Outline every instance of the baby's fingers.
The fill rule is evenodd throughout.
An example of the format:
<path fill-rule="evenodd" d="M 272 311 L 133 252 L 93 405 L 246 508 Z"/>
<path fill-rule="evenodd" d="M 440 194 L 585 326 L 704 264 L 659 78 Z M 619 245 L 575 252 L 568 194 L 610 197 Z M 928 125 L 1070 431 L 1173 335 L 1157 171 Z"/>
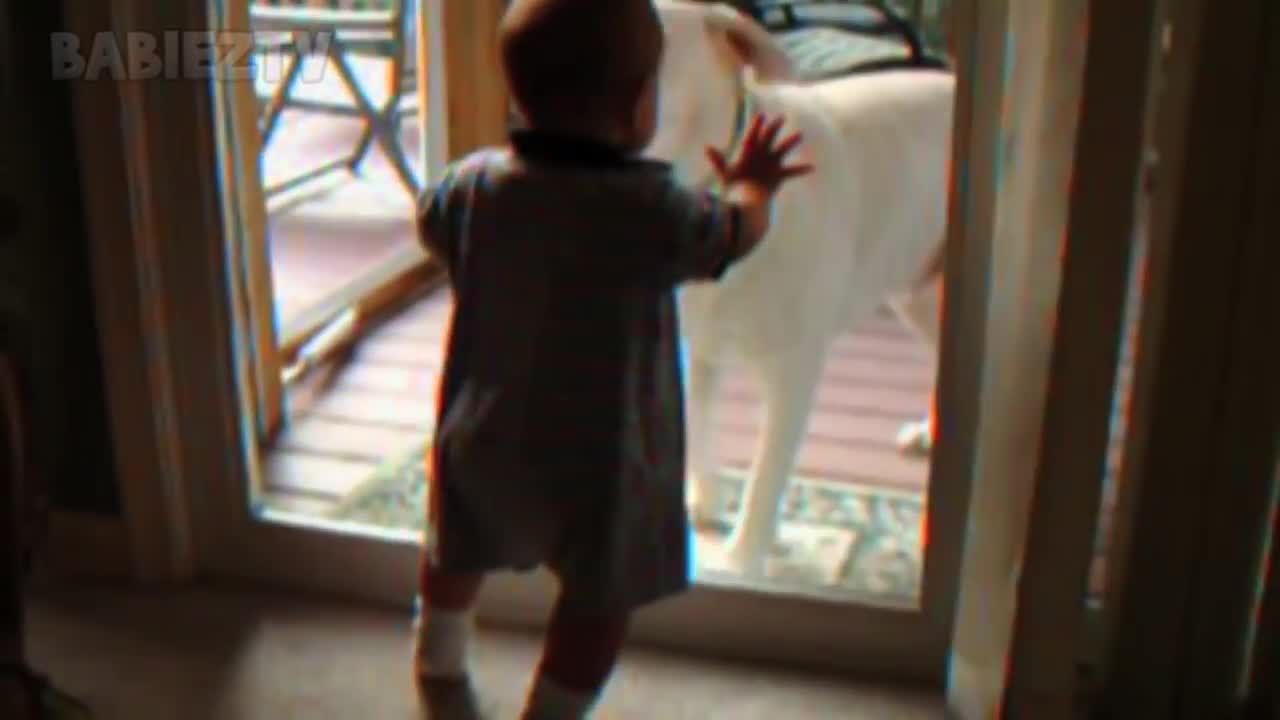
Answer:
<path fill-rule="evenodd" d="M 759 144 L 760 137 L 765 118 L 762 113 L 755 113 L 743 137 L 741 152 L 745 154 L 750 154 L 756 150 Z"/>
<path fill-rule="evenodd" d="M 803 140 L 802 134 L 798 131 L 793 133 L 785 138 L 773 148 L 773 152 L 780 158 L 785 157 L 799 146 Z"/>
<path fill-rule="evenodd" d="M 785 118 L 780 116 L 770 120 L 765 126 L 762 131 L 763 135 L 761 142 L 764 147 L 771 148 L 774 146 L 777 136 L 785 122 Z"/>
<path fill-rule="evenodd" d="M 713 147 L 706 147 L 706 154 L 707 158 L 717 175 L 724 177 L 728 174 L 728 170 L 727 161 L 723 152 L 717 148 Z"/>
<path fill-rule="evenodd" d="M 783 180 L 806 175 L 812 173 L 815 167 L 812 164 L 805 163 L 801 164 L 796 164 L 782 167 L 779 172 L 779 176 Z"/>

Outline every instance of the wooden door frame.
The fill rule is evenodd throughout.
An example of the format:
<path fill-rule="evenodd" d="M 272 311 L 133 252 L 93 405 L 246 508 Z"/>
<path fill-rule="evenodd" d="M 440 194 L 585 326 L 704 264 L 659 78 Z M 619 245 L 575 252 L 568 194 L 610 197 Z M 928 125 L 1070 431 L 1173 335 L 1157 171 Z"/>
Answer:
<path fill-rule="evenodd" d="M 1048 370 L 1043 426 L 1016 598 L 1003 709 L 1012 717 L 1049 717 L 1067 710 L 1087 688 L 1081 685 L 1081 666 L 1097 662 L 1100 615 L 1085 602 L 1096 551 L 1116 395 L 1122 389 L 1117 376 L 1128 329 L 1128 307 L 1139 228 L 1139 199 L 1146 176 L 1150 122 L 1161 53 L 1159 38 L 1163 24 L 1160 0 L 1135 0 L 1124 3 L 1090 0 L 1087 11 L 1089 37 L 1079 103 L 1059 110 L 1079 117 L 1071 173 L 1091 181 L 1075 184 L 1070 195 L 1062 255 L 1061 285 L 1056 308 L 1057 337 Z M 1092 327 L 1093 332 L 1067 334 L 1080 327 Z"/>
<path fill-rule="evenodd" d="M 206 227 L 200 220 L 210 220 L 222 227 L 214 208 L 198 207 L 195 216 L 182 217 L 181 210 L 190 208 L 190 201 L 175 207 L 159 197 L 167 188 L 148 188 L 138 174 L 162 166 L 163 151 L 146 140 L 157 117 L 176 123 L 200 111 L 186 103 L 169 103 L 174 115 L 142 110 L 157 94 L 156 84 L 81 79 L 73 81 L 79 151 L 85 188 L 96 188 L 84 196 L 90 252 L 109 413 L 113 428 L 117 475 L 132 575 L 142 582 L 187 578 L 194 572 L 196 551 L 180 469 L 183 463 L 181 447 L 173 441 L 180 383 L 170 345 L 155 333 L 175 323 L 174 308 L 162 279 L 154 275 L 161 250 L 156 225 L 167 220 L 171 227 Z M 68 29 L 84 39 L 109 30 L 119 34 L 134 26 L 134 7 L 128 2 L 65 4 Z M 85 556 L 100 552 L 99 546 L 80 547 Z M 137 121 L 126 126 L 120 119 L 127 116 Z M 187 157 L 186 151 L 168 157 Z"/>
<path fill-rule="evenodd" d="M 220 118 L 223 141 L 219 149 L 222 188 L 227 197 L 224 225 L 229 234 L 226 245 L 231 258 L 230 266 L 240 269 L 232 283 L 233 301 L 244 305 L 249 339 L 246 361 L 243 366 L 251 405 L 255 410 L 257 430 L 261 437 L 273 437 L 284 423 L 284 389 L 280 370 L 287 352 L 281 345 L 276 325 L 275 296 L 268 238 L 268 215 L 260 160 L 262 149 L 256 84 L 248 81 L 214 84 L 218 106 L 227 108 L 229 112 Z M 251 30 L 249 0 L 225 3 L 226 17 L 209 23 L 229 32 L 247 32 Z"/>
<path fill-rule="evenodd" d="M 984 336 L 988 366 L 980 390 L 941 380 L 942 393 L 973 393 L 972 420 L 984 427 L 967 460 L 991 471 L 973 491 L 963 556 L 963 568 L 956 599 L 948 708 L 957 718 L 1069 717 L 1078 689 L 1078 665 L 1089 660 L 1093 616 L 1084 603 L 1098 519 L 1130 272 L 1137 191 L 1143 167 L 1150 75 L 1156 59 L 1156 2 L 1118 4 L 1095 0 L 1035 9 L 1009 4 L 1005 33 L 985 24 L 990 36 L 978 36 L 978 46 L 1023 46 L 1044 38 L 1042 76 L 1024 79 L 1045 88 L 1042 107 L 1029 108 L 1018 136 L 1003 138 L 997 125 L 979 152 L 995 153 L 1004 142 L 1025 161 L 1011 166 L 1003 191 L 998 178 L 970 178 L 971 192 L 986 192 L 1000 222 L 1028 221 L 1033 228 L 1063 228 L 1062 237 L 1042 237 L 1029 244 L 1018 225 L 994 225 L 982 230 L 994 234 L 990 303 L 1008 310 L 952 340 L 960 343 Z M 1077 43 L 1083 18 L 1089 29 L 1081 78 L 1052 72 L 1063 53 Z M 1062 177 L 1044 174 L 1046 164 L 1091 178 L 1058 201 Z M 1002 277 L 1027 277 L 1027 267 L 1036 268 L 1037 287 L 1010 287 Z M 992 75 L 1005 71 L 1007 60 L 999 56 L 976 63 Z M 956 13 L 957 39 L 974 35 L 964 14 Z M 981 12 L 1002 13 L 999 3 L 983 2 Z M 1044 315 L 1025 315 L 1028 304 Z M 1014 64 L 1013 73 L 1034 72 Z"/>
<path fill-rule="evenodd" d="M 225 339 L 200 339 L 200 328 L 217 327 L 231 312 L 226 299 L 201 296 L 208 288 L 198 280 L 227 261 L 218 256 L 224 224 L 221 207 L 208 201 L 204 177 L 215 177 L 218 165 L 210 94 L 191 88 L 206 81 L 144 81 L 74 80 L 80 154 L 87 187 L 97 188 L 86 197 L 95 298 L 103 350 L 105 383 L 115 438 L 117 471 L 132 575 L 142 581 L 177 581 L 194 577 L 200 558 L 216 551 L 220 532 L 195 521 L 190 493 L 201 495 L 210 488 L 191 487 L 188 469 L 205 466 L 205 478 L 234 477 L 217 447 L 238 446 L 240 429 L 221 420 L 238 415 L 234 408 L 184 401 L 191 373 L 214 357 L 235 356 Z M 443 46 L 449 83 L 471 88 L 467 95 L 455 92 L 448 107 L 449 144 L 446 160 L 505 135 L 505 111 L 487 122 L 475 113 L 506 103 L 497 83 L 480 81 L 494 43 L 454 41 Z M 207 28 L 211 22 L 198 3 L 171 3 L 152 0 L 114 0 L 106 3 L 70 3 L 65 7 L 70 30 L 86 38 L 100 32 L 158 31 L 174 27 Z M 443 7 L 440 31 L 418 37 L 485 37 L 472 32 L 494 15 L 495 0 L 423 0 Z M 170 135 L 156 130 L 158 121 L 198 128 L 207 141 L 192 147 L 166 147 Z M 206 442 L 197 447 L 176 442 L 179 411 L 185 427 L 204 427 Z M 189 160 L 191 172 L 175 175 L 169 166 L 175 156 Z M 174 246 L 171 228 L 188 228 L 182 248 Z M 128 126 L 112 119 L 128 116 Z M 207 242 L 191 235 L 210 235 Z"/>
<path fill-rule="evenodd" d="M 1098 717 L 1230 718 L 1243 694 L 1247 664 L 1245 641 L 1254 612 L 1266 530 L 1273 521 L 1277 432 L 1280 427 L 1280 386 L 1274 370 L 1280 362 L 1272 330 L 1280 325 L 1276 187 L 1280 187 L 1280 143 L 1264 126 L 1264 115 L 1277 118 L 1276 43 L 1280 14 L 1269 0 L 1244 0 L 1230 5 L 1191 0 L 1177 4 L 1166 98 L 1158 135 L 1162 167 L 1153 210 L 1149 276 L 1135 372 L 1131 429 L 1119 493 L 1105 604 L 1109 625 L 1097 707 Z M 1269 52 L 1271 76 L 1263 69 Z"/>

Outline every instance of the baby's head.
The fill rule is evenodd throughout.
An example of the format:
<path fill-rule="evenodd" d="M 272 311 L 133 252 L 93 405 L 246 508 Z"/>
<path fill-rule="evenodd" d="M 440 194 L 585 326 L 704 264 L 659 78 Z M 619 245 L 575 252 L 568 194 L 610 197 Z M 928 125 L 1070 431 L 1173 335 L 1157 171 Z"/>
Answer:
<path fill-rule="evenodd" d="M 587 136 L 633 153 L 645 149 L 655 133 L 657 114 L 657 76 L 662 54 L 663 32 L 651 0 L 512 0 L 500 26 L 500 47 L 507 86 L 526 122 L 532 129 Z"/>

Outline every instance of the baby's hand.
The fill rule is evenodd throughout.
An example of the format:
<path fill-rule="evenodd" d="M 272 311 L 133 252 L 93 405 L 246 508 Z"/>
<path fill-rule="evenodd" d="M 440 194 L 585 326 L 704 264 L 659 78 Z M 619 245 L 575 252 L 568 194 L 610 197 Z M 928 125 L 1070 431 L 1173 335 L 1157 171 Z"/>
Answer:
<path fill-rule="evenodd" d="M 763 114 L 757 113 L 752 119 L 736 157 L 731 164 L 722 151 L 712 147 L 707 148 L 708 159 L 725 186 L 743 183 L 754 185 L 768 194 L 773 194 L 786 180 L 807 174 L 814 169 L 810 164 L 786 164 L 787 156 L 801 144 L 803 138 L 799 132 L 793 133 L 778 143 L 777 137 L 784 121 L 781 117 L 767 120 Z"/>

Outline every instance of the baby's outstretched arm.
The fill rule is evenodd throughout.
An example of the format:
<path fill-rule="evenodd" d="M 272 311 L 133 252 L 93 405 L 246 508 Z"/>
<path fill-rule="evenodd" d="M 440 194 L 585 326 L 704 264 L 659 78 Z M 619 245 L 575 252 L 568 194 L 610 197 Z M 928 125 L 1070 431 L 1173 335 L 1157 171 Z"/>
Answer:
<path fill-rule="evenodd" d="M 746 255 L 765 237 L 770 227 L 773 193 L 755 182 L 739 181 L 726 186 L 724 194 L 725 200 L 739 211 L 742 224 L 741 234 L 743 245 L 742 254 Z"/>
<path fill-rule="evenodd" d="M 793 133 L 779 142 L 777 138 L 784 121 L 781 117 L 766 121 L 763 115 L 758 114 L 753 117 L 736 158 L 731 163 L 719 149 L 708 148 L 707 154 L 725 189 L 725 199 L 740 210 L 743 223 L 744 254 L 761 241 L 768 232 L 773 198 L 777 191 L 787 180 L 807 174 L 813 170 L 809 164 L 786 164 L 787 158 L 803 142 L 800 133 Z"/>
<path fill-rule="evenodd" d="M 648 208 L 641 214 L 665 224 L 654 232 L 652 242 L 619 247 L 611 246 L 609 255 L 594 254 L 602 268 L 613 268 L 600 276 L 626 282 L 625 278 L 655 278 L 665 283 L 719 279 L 729 266 L 746 257 L 763 240 L 769 229 L 773 198 L 784 181 L 809 173 L 812 167 L 802 164 L 786 165 L 786 159 L 802 142 L 798 132 L 778 141 L 782 120 L 768 120 L 758 114 L 751 123 L 736 156 L 730 161 L 718 150 L 708 147 L 708 157 L 721 181 L 722 193 L 695 191 L 668 181 L 659 189 L 662 200 L 656 208 Z"/>

